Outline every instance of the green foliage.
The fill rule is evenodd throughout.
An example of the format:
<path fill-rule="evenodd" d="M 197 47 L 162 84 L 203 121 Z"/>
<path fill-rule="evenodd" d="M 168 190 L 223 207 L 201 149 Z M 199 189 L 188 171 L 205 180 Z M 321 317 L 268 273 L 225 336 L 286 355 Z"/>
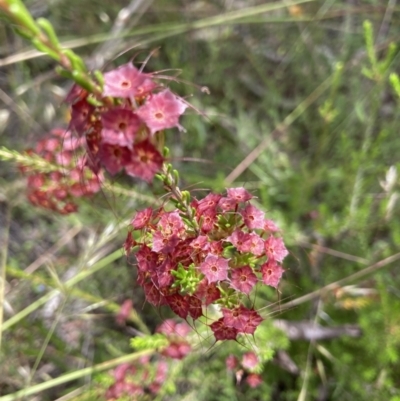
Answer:
<path fill-rule="evenodd" d="M 160 349 L 168 345 L 169 341 L 168 340 L 164 335 L 160 333 L 157 333 L 150 336 L 139 337 L 135 337 L 130 340 L 130 343 L 131 347 L 138 351 L 152 349 Z"/>

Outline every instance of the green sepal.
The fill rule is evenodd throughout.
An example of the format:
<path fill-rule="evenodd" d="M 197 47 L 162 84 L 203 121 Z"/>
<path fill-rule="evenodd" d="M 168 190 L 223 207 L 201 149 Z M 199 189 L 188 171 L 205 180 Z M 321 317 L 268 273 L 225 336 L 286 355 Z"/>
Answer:
<path fill-rule="evenodd" d="M 94 97 L 94 95 L 90 94 L 86 99 L 87 102 L 92 105 L 96 107 L 100 107 L 104 105 L 101 101 Z"/>
<path fill-rule="evenodd" d="M 399 98 L 400 98 L 400 79 L 398 74 L 396 73 L 391 73 L 389 77 L 389 81 L 392 87 L 396 93 Z"/>
<path fill-rule="evenodd" d="M 373 30 L 372 24 L 369 20 L 365 20 L 363 23 L 364 37 L 368 57 L 370 62 L 372 66 L 375 71 L 377 70 L 377 61 L 374 47 L 374 43 Z"/>
<path fill-rule="evenodd" d="M 65 69 L 60 66 L 57 66 L 55 69 L 57 74 L 65 78 L 70 79 L 72 80 L 73 78 L 72 73 L 69 71 Z"/>
<path fill-rule="evenodd" d="M 163 156 L 164 158 L 168 158 L 170 154 L 170 152 L 169 148 L 165 146 L 163 149 Z"/>
<path fill-rule="evenodd" d="M 179 182 L 179 172 L 177 170 L 173 170 L 172 173 L 175 183 L 178 184 Z"/>
<path fill-rule="evenodd" d="M 48 20 L 44 18 L 40 18 L 35 22 L 43 29 L 52 45 L 57 48 L 60 48 L 60 44 L 58 38 L 52 25 L 49 20 Z"/>
<path fill-rule="evenodd" d="M 73 70 L 75 71 L 72 71 L 72 79 L 79 85 L 83 88 L 87 90 L 88 92 L 93 93 L 96 91 L 96 87 L 90 80 L 86 74 L 81 71 L 77 70 Z"/>
<path fill-rule="evenodd" d="M 81 72 L 87 72 L 87 70 L 86 66 L 81 58 L 75 53 L 72 50 L 68 49 L 63 49 L 62 52 L 69 60 L 71 63 L 74 71 L 75 70 Z"/>
<path fill-rule="evenodd" d="M 37 37 L 33 38 L 32 38 L 31 42 L 36 49 L 48 55 L 52 58 L 59 62 L 60 60 L 60 56 L 57 52 L 50 48 L 46 45 Z"/>
<path fill-rule="evenodd" d="M 104 77 L 101 71 L 99 70 L 95 70 L 94 69 L 93 74 L 94 77 L 101 87 L 103 89 L 105 82 Z"/>
<path fill-rule="evenodd" d="M 19 27 L 15 26 L 13 28 L 16 33 L 23 38 L 30 40 L 32 39 L 32 32 L 23 27 Z"/>
<path fill-rule="evenodd" d="M 175 277 L 175 281 L 171 287 L 179 288 L 181 292 L 192 295 L 197 291 L 198 285 L 202 278 L 202 274 L 200 276 L 193 262 L 189 267 L 185 268 L 181 263 L 176 270 L 171 270 L 171 274 Z"/>
<path fill-rule="evenodd" d="M 379 63 L 379 67 L 380 71 L 382 74 L 386 73 L 394 59 L 395 56 L 398 49 L 397 45 L 395 43 L 391 42 L 388 49 L 385 59 Z"/>
<path fill-rule="evenodd" d="M 187 205 L 189 205 L 191 200 L 190 192 L 185 190 L 184 190 L 180 193 L 182 194 L 182 198 L 183 202 Z"/>
<path fill-rule="evenodd" d="M 165 181 L 165 176 L 163 174 L 159 173 L 157 173 L 156 175 L 155 173 L 155 178 L 159 179 L 162 183 L 163 182 Z"/>

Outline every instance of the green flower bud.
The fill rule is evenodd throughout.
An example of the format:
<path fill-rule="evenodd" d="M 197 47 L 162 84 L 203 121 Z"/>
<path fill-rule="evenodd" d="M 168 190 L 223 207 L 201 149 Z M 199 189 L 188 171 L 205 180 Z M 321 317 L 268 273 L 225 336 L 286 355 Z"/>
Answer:
<path fill-rule="evenodd" d="M 57 52 L 50 48 L 45 44 L 37 37 L 36 37 L 32 39 L 31 42 L 36 49 L 48 55 L 52 58 L 59 62 L 60 60 L 60 56 Z"/>
<path fill-rule="evenodd" d="M 46 33 L 47 37 L 52 45 L 57 48 L 60 48 L 60 44 L 56 34 L 52 25 L 47 19 L 43 18 L 39 18 L 36 22 L 43 30 Z"/>
<path fill-rule="evenodd" d="M 87 70 L 86 66 L 81 58 L 71 50 L 69 49 L 63 49 L 62 52 L 69 60 L 71 63 L 74 70 L 81 72 L 86 72 Z"/>

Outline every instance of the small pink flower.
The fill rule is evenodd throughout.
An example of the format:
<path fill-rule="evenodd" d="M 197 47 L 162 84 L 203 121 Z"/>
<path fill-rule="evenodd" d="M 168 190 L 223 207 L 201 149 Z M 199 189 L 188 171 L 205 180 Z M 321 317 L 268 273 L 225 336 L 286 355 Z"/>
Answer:
<path fill-rule="evenodd" d="M 256 256 L 261 256 L 264 252 L 264 242 L 262 238 L 257 234 L 253 232 L 248 234 L 247 235 L 245 241 L 242 247 L 243 251 L 243 252 L 247 252 L 251 253 Z"/>
<path fill-rule="evenodd" d="M 259 362 L 257 355 L 253 352 L 247 352 L 243 355 L 241 364 L 243 367 L 244 368 L 250 370 L 254 369 L 258 364 Z"/>
<path fill-rule="evenodd" d="M 142 73 L 130 63 L 121 66 L 104 74 L 105 86 L 104 84 L 103 95 L 105 97 L 109 96 L 113 97 L 126 98 L 134 97 L 138 94 L 138 88 L 142 86 L 148 77 L 148 75 Z"/>
<path fill-rule="evenodd" d="M 261 266 L 262 278 L 264 283 L 267 285 L 277 288 L 281 278 L 284 271 L 284 270 L 275 260 L 271 259 L 266 263 Z"/>
<path fill-rule="evenodd" d="M 195 320 L 199 318 L 203 315 L 202 308 L 202 304 L 200 298 L 199 298 L 195 296 L 188 296 L 189 309 L 189 313 L 193 320 Z"/>
<path fill-rule="evenodd" d="M 167 362 L 163 361 L 159 361 L 158 364 L 154 381 L 157 383 L 161 383 L 162 384 L 166 379 L 169 368 Z"/>
<path fill-rule="evenodd" d="M 213 255 L 208 255 L 205 260 L 200 266 L 200 270 L 206 277 L 209 283 L 211 283 L 219 281 L 226 280 L 228 276 L 228 265 L 229 261 L 227 259 Z"/>
<path fill-rule="evenodd" d="M 254 197 L 249 192 L 242 187 L 237 187 L 239 188 L 228 188 L 227 190 L 227 194 L 228 198 L 235 200 L 237 202 L 245 202 L 250 200 Z"/>
<path fill-rule="evenodd" d="M 158 306 L 166 304 L 166 300 L 165 298 L 158 288 L 151 282 L 148 282 L 143 284 L 143 288 L 145 293 L 146 299 L 148 302 L 155 306 Z"/>
<path fill-rule="evenodd" d="M 115 145 L 103 143 L 105 144 L 102 144 L 99 152 L 99 156 L 101 161 L 105 168 L 111 175 L 115 175 L 117 173 L 125 166 L 129 163 L 130 159 L 130 152 L 128 148 Z"/>
<path fill-rule="evenodd" d="M 144 140 L 134 146 L 130 161 L 125 167 L 126 171 L 129 175 L 138 177 L 150 183 L 157 172 L 161 170 L 163 159 L 162 155 L 158 151 L 148 140 Z"/>
<path fill-rule="evenodd" d="M 238 361 L 236 357 L 232 354 L 228 356 L 225 361 L 227 370 L 228 370 L 232 371 L 236 369 L 238 365 Z"/>
<path fill-rule="evenodd" d="M 137 111 L 138 116 L 146 123 L 152 134 L 158 131 L 170 128 L 177 127 L 181 130 L 184 130 L 179 123 L 179 118 L 184 112 L 187 106 L 180 98 L 175 95 L 168 89 L 154 95 L 142 106 Z"/>
<path fill-rule="evenodd" d="M 226 326 L 230 327 L 234 327 L 238 332 L 242 333 L 253 334 L 258 326 L 263 320 L 259 314 L 253 309 L 248 309 L 241 305 L 233 309 L 222 308 L 223 315 L 223 319 Z"/>
<path fill-rule="evenodd" d="M 125 363 L 120 365 L 119 365 L 115 368 L 113 372 L 115 381 L 117 382 L 121 382 L 125 380 L 125 377 L 127 373 L 133 369 L 135 369 L 129 363 Z"/>
<path fill-rule="evenodd" d="M 204 198 L 198 202 L 197 208 L 197 212 L 201 214 L 205 212 L 209 212 L 215 214 L 218 203 L 222 196 L 218 194 L 210 193 Z"/>
<path fill-rule="evenodd" d="M 129 316 L 131 311 L 133 308 L 133 303 L 131 299 L 126 299 L 121 306 L 119 311 L 116 317 L 116 321 L 118 325 L 122 325 L 125 323 Z"/>
<path fill-rule="evenodd" d="M 227 197 L 223 197 L 219 200 L 218 205 L 224 212 L 228 211 L 232 211 L 236 209 L 237 204 L 236 200 Z"/>
<path fill-rule="evenodd" d="M 265 242 L 265 249 L 267 257 L 278 262 L 282 262 L 284 258 L 288 255 L 288 252 L 286 248 L 282 239 L 283 238 L 277 238 L 271 235 Z"/>
<path fill-rule="evenodd" d="M 264 230 L 273 233 L 279 231 L 279 229 L 275 223 L 271 220 L 266 219 L 264 223 Z"/>
<path fill-rule="evenodd" d="M 136 230 L 141 229 L 147 226 L 151 219 L 152 215 L 152 209 L 153 208 L 149 207 L 145 209 L 137 212 L 131 223 L 134 229 Z"/>
<path fill-rule="evenodd" d="M 132 148 L 134 139 L 138 130 L 139 130 L 141 123 L 140 119 L 130 110 L 122 108 L 114 108 L 107 111 L 101 115 L 102 124 L 103 128 L 101 133 L 102 135 L 102 141 L 106 143 Z"/>
<path fill-rule="evenodd" d="M 207 279 L 205 277 L 199 284 L 197 288 L 196 295 L 198 298 L 203 299 L 204 304 L 207 306 L 219 299 L 220 299 L 221 295 L 219 290 L 216 285 L 216 283 L 208 283 Z"/>
<path fill-rule="evenodd" d="M 174 235 L 178 236 L 185 231 L 185 227 L 182 219 L 178 211 L 176 209 L 175 211 L 163 213 L 158 223 L 158 226 L 161 230 L 164 236 L 170 236 Z"/>
<path fill-rule="evenodd" d="M 223 247 L 222 240 L 218 241 L 214 241 L 210 242 L 209 252 L 214 255 L 215 255 L 219 256 L 223 254 Z"/>
<path fill-rule="evenodd" d="M 249 266 L 243 266 L 245 267 L 236 268 L 232 271 L 231 278 L 231 286 L 235 289 L 246 294 L 249 294 L 254 286 L 257 282 L 257 277 Z"/>
<path fill-rule="evenodd" d="M 190 247 L 191 247 L 198 251 L 206 251 L 210 248 L 209 247 L 208 237 L 204 235 L 199 235 L 190 243 Z"/>
<path fill-rule="evenodd" d="M 186 298 L 185 297 L 178 294 L 174 294 L 166 297 L 167 302 L 170 307 L 173 311 L 175 313 L 183 319 L 186 319 L 188 315 L 189 311 L 189 304 Z"/>
<path fill-rule="evenodd" d="M 213 322 L 210 326 L 211 330 L 212 330 L 217 341 L 220 340 L 235 340 L 237 336 L 238 332 L 235 328 L 226 326 L 224 322 L 224 318 L 221 318 L 217 321 Z"/>
<path fill-rule="evenodd" d="M 167 336 L 170 336 L 176 334 L 176 326 L 177 324 L 175 320 L 173 319 L 166 319 L 156 328 L 156 332 L 164 334 Z"/>
<path fill-rule="evenodd" d="M 258 374 L 253 373 L 249 375 L 245 378 L 246 382 L 250 387 L 255 388 L 261 385 L 263 381 L 260 375 Z"/>
<path fill-rule="evenodd" d="M 213 230 L 215 224 L 217 220 L 217 213 L 210 209 L 207 209 L 201 216 L 199 220 L 200 220 L 200 225 L 202 232 L 207 233 Z"/>
<path fill-rule="evenodd" d="M 75 131 L 80 137 L 87 131 L 91 124 L 91 118 L 94 111 L 94 107 L 88 103 L 87 104 L 86 98 L 72 105 L 71 110 L 71 119 L 70 124 L 71 128 L 75 130 Z"/>
<path fill-rule="evenodd" d="M 157 84 L 151 79 L 150 78 L 146 78 L 143 82 L 143 83 L 138 86 L 137 85 L 135 97 L 137 98 L 141 98 L 146 96 L 156 88 L 157 88 Z"/>
<path fill-rule="evenodd" d="M 264 219 L 265 213 L 260 210 L 254 206 L 250 204 L 248 204 L 242 212 L 241 214 L 242 214 L 244 221 L 246 225 L 249 229 L 263 229 L 264 227 Z"/>
<path fill-rule="evenodd" d="M 243 305 L 239 305 L 241 306 L 232 309 L 224 308 L 222 308 L 223 318 L 224 324 L 228 327 L 233 327 L 239 331 L 240 333 L 245 326 L 247 322 L 247 311 L 248 311 Z"/>
<path fill-rule="evenodd" d="M 230 242 L 236 247 L 239 252 L 247 252 L 248 248 L 245 248 L 245 244 L 248 239 L 249 239 L 248 234 L 240 230 L 235 230 L 230 236 L 225 239 Z"/>

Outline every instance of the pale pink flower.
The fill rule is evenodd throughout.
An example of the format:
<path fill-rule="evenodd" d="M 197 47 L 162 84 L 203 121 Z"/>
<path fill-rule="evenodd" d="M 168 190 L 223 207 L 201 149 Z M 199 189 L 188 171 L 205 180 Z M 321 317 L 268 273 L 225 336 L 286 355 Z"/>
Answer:
<path fill-rule="evenodd" d="M 231 276 L 231 286 L 235 289 L 246 294 L 249 294 L 254 286 L 257 282 L 257 277 L 249 266 L 244 266 L 237 268 L 233 269 Z"/>
<path fill-rule="evenodd" d="M 184 112 L 187 106 L 179 97 L 175 95 L 168 89 L 163 91 L 150 97 L 143 106 L 140 107 L 137 111 L 138 116 L 143 120 L 152 133 L 166 129 L 176 127 L 181 130 L 184 128 L 179 124 L 179 118 Z"/>
<path fill-rule="evenodd" d="M 141 125 L 140 118 L 130 110 L 122 108 L 114 108 L 107 111 L 101 115 L 101 119 L 103 128 L 101 133 L 103 142 L 132 148 L 135 136 Z"/>
<path fill-rule="evenodd" d="M 254 369 L 258 364 L 259 362 L 257 355 L 253 352 L 247 352 L 243 355 L 241 364 L 243 367 L 244 368 L 250 370 Z"/>
<path fill-rule="evenodd" d="M 288 252 L 286 248 L 282 239 L 283 238 L 277 238 L 271 235 L 266 241 L 265 239 L 265 251 L 268 258 L 274 260 L 278 262 L 282 262 L 284 258 L 288 255 Z"/>
<path fill-rule="evenodd" d="M 249 229 L 263 229 L 264 227 L 264 219 L 265 213 L 260 210 L 254 206 L 250 204 L 249 203 L 241 213 L 243 218 L 246 225 Z"/>
<path fill-rule="evenodd" d="M 126 98 L 135 97 L 140 91 L 139 95 L 143 90 L 138 89 L 143 85 L 148 76 L 147 74 L 142 73 L 130 63 L 121 66 L 104 74 L 104 78 L 105 82 L 103 92 L 103 97 L 109 96 L 113 97 Z"/>
<path fill-rule="evenodd" d="M 261 269 L 263 282 L 267 285 L 277 288 L 281 278 L 284 271 L 284 270 L 275 260 L 271 259 L 266 263 L 261 266 Z"/>
<path fill-rule="evenodd" d="M 205 260 L 200 266 L 200 270 L 206 277 L 209 283 L 220 281 L 227 279 L 228 275 L 228 265 L 229 261 L 227 259 L 213 255 L 208 255 Z"/>
<path fill-rule="evenodd" d="M 235 200 L 237 202 L 245 202 L 251 200 L 254 196 L 247 191 L 247 190 L 242 187 L 237 187 L 239 188 L 228 188 L 227 190 L 227 194 L 228 198 Z"/>

